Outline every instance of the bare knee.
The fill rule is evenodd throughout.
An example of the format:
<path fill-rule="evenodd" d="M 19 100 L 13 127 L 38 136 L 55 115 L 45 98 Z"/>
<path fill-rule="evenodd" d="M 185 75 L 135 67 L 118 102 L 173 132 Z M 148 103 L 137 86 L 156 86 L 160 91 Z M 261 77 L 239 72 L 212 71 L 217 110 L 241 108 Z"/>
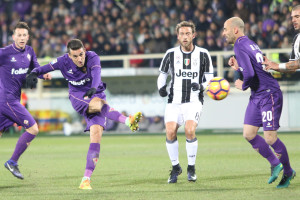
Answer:
<path fill-rule="evenodd" d="M 267 144 L 271 145 L 275 143 L 277 139 L 277 132 L 275 131 L 264 131 L 264 137 Z"/>
<path fill-rule="evenodd" d="M 244 124 L 243 135 L 244 138 L 248 141 L 249 141 L 255 138 L 255 136 L 256 136 L 259 129 L 260 128 L 255 126 Z"/>
<path fill-rule="evenodd" d="M 177 135 L 177 131 L 175 130 L 166 130 L 166 134 L 167 140 L 172 141 L 174 141 L 176 139 Z"/>
<path fill-rule="evenodd" d="M 103 131 L 103 127 L 99 125 L 92 125 L 90 128 L 90 143 L 100 143 L 101 141 Z"/>
<path fill-rule="evenodd" d="M 37 135 L 39 131 L 37 123 L 34 124 L 34 125 L 27 129 L 26 130 L 27 132 L 33 135 Z"/>
<path fill-rule="evenodd" d="M 196 129 L 195 128 L 190 126 L 191 127 L 185 127 L 185 134 L 187 139 L 191 140 L 195 138 L 195 131 Z"/>

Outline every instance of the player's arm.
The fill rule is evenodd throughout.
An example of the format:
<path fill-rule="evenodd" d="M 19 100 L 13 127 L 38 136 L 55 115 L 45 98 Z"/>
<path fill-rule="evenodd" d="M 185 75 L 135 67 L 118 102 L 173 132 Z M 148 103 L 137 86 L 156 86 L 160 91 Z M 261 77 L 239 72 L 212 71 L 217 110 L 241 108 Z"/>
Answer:
<path fill-rule="evenodd" d="M 26 87 L 31 88 L 31 89 L 37 84 L 37 80 L 38 76 L 42 76 L 48 73 L 49 72 L 53 71 L 60 68 L 59 67 L 58 59 L 55 59 L 50 63 L 40 67 L 35 67 L 26 78 Z"/>
<path fill-rule="evenodd" d="M 37 60 L 36 54 L 34 53 L 33 49 L 31 49 L 32 53 L 31 54 L 32 57 L 30 67 L 31 70 L 37 68 L 41 67 L 40 66 Z M 38 78 L 47 80 L 51 80 L 52 78 L 51 74 L 47 73 L 46 74 L 42 74 L 38 76 Z"/>
<path fill-rule="evenodd" d="M 207 52 L 207 57 L 204 56 L 205 60 L 205 66 L 204 77 L 204 81 L 202 83 L 203 91 L 206 87 L 207 89 L 207 86 L 210 82 L 214 75 L 214 71 L 212 63 L 212 60 L 210 55 L 208 51 Z"/>
<path fill-rule="evenodd" d="M 264 58 L 264 62 L 261 64 L 264 64 L 266 66 L 266 70 L 270 70 L 271 69 L 279 72 L 286 73 L 293 73 L 298 69 L 300 69 L 300 59 L 296 60 L 293 60 L 286 63 L 281 63 L 279 64 L 269 60 L 265 55 Z"/>
<path fill-rule="evenodd" d="M 90 98 L 96 93 L 97 89 L 100 85 L 102 81 L 101 80 L 101 68 L 100 59 L 98 55 L 95 55 L 95 56 L 91 58 L 92 59 L 88 61 L 87 66 L 87 67 L 91 67 L 91 71 L 92 81 L 91 88 L 85 93 L 83 97 L 87 97 Z"/>
<path fill-rule="evenodd" d="M 240 50 L 235 52 L 238 63 L 239 66 L 243 67 L 243 70 L 241 70 L 244 78 L 243 81 L 239 80 L 237 80 L 235 84 L 237 88 L 237 89 L 246 90 L 249 88 L 252 81 L 255 75 L 255 73 L 252 65 L 249 56 L 244 50 L 240 49 Z"/>
<path fill-rule="evenodd" d="M 167 52 L 164 56 L 161 63 L 159 70 L 160 71 L 160 75 L 158 76 L 157 83 L 158 90 L 161 97 L 164 97 L 168 95 L 168 93 L 166 89 L 167 85 L 166 83 L 170 68 L 170 54 L 167 50 Z"/>

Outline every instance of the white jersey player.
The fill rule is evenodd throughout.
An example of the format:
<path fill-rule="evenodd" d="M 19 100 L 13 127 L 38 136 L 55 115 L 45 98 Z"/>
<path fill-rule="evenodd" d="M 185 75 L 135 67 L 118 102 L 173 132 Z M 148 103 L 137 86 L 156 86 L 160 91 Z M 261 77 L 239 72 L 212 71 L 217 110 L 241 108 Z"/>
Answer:
<path fill-rule="evenodd" d="M 188 160 L 187 175 L 188 181 L 196 181 L 195 165 L 198 143 L 195 133 L 202 110 L 203 102 L 203 92 L 209 82 L 213 77 L 213 68 L 211 58 L 209 52 L 205 49 L 194 45 L 193 40 L 195 37 L 195 25 L 191 22 L 183 21 L 176 26 L 177 36 L 180 46 L 168 50 L 165 55 L 162 61 L 159 69 L 160 73 L 157 82 L 159 93 L 162 97 L 168 96 L 168 103 L 165 110 L 166 138 L 166 144 L 168 153 L 173 167 L 167 183 L 176 183 L 178 175 L 182 174 L 182 170 L 179 164 L 178 151 L 177 130 L 181 125 L 185 125 L 186 147 Z M 168 75 L 171 75 L 170 88 L 168 93 L 166 84 Z"/>

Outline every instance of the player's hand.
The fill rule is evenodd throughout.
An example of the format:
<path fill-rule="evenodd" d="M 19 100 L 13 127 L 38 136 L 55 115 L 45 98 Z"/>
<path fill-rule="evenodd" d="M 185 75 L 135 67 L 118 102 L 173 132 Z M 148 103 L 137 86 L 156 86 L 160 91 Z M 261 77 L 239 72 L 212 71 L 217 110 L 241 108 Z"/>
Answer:
<path fill-rule="evenodd" d="M 83 98 L 87 97 L 90 98 L 96 93 L 96 88 L 92 88 L 90 89 L 84 94 Z"/>
<path fill-rule="evenodd" d="M 52 75 L 49 73 L 43 75 L 44 80 L 51 80 L 52 79 Z"/>
<path fill-rule="evenodd" d="M 242 81 L 239 79 L 238 78 L 235 82 L 235 87 L 238 89 L 242 90 L 243 81 Z"/>
<path fill-rule="evenodd" d="M 260 64 L 265 65 L 265 70 L 269 70 L 271 69 L 275 70 L 279 70 L 279 64 L 276 63 L 271 61 L 265 56 L 263 56 L 264 60 L 264 61 Z"/>
<path fill-rule="evenodd" d="M 27 88 L 31 88 L 31 89 L 36 86 L 37 82 L 38 82 L 37 77 L 37 73 L 35 72 L 31 72 L 26 78 L 26 86 Z"/>
<path fill-rule="evenodd" d="M 234 56 L 233 56 L 229 59 L 228 64 L 228 65 L 232 67 L 233 69 L 237 71 L 239 68 L 238 64 Z"/>
<path fill-rule="evenodd" d="M 191 87 L 193 91 L 201 90 L 200 91 L 200 92 L 204 91 L 204 88 L 202 84 L 199 84 L 194 82 L 194 84 L 193 82 L 191 86 L 193 87 Z"/>
<path fill-rule="evenodd" d="M 166 89 L 167 85 L 164 85 L 163 87 L 159 89 L 159 93 L 161 97 L 165 97 L 169 94 L 168 93 Z"/>

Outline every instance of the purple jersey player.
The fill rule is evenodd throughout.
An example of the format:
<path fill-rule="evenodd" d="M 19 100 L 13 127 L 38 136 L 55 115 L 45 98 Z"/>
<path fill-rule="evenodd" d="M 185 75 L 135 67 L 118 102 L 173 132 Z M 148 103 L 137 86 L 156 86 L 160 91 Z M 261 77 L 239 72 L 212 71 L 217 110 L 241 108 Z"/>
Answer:
<path fill-rule="evenodd" d="M 16 145 L 16 147 L 12 156 L 4 165 L 13 175 L 20 179 L 24 178 L 18 168 L 18 161 L 23 152 L 25 151 L 30 143 L 38 133 L 38 128 L 37 124 L 26 108 L 20 104 L 21 88 L 24 81 L 25 81 L 27 72 L 35 68 L 39 67 L 35 54 L 32 47 L 26 45 L 29 39 L 29 34 L 30 30 L 28 26 L 25 22 L 18 22 L 14 29 L 12 37 L 15 43 L 0 49 L 0 100 L 0 135 L 11 126 L 15 123 L 21 126 L 23 126 L 26 131 L 21 135 Z M 44 79 L 51 79 L 50 74 L 45 74 Z"/>
<path fill-rule="evenodd" d="M 100 143 L 105 124 L 106 117 L 115 121 L 128 125 L 132 131 L 136 131 L 138 128 L 138 123 L 141 117 L 141 112 L 137 112 L 134 116 L 127 117 L 115 110 L 110 108 L 106 101 L 106 96 L 104 92 L 106 88 L 106 84 L 101 81 L 101 68 L 99 56 L 94 51 L 86 51 L 81 41 L 77 39 L 73 39 L 67 43 L 67 47 L 68 53 L 56 59 L 47 65 L 34 69 L 30 74 L 27 79 L 28 82 L 31 87 L 35 85 L 37 81 L 36 76 L 55 70 L 60 70 L 65 79 L 68 81 L 69 91 L 69 98 L 74 109 L 85 118 L 87 125 L 85 131 L 90 131 L 90 146 L 87 155 L 87 161 L 84 176 L 79 187 L 81 189 L 92 189 L 90 185 L 90 178 L 94 170 L 99 157 L 100 149 Z"/>
<path fill-rule="evenodd" d="M 278 82 L 274 79 L 270 73 L 266 72 L 262 64 L 263 60 L 263 55 L 257 44 L 244 35 L 244 23 L 239 17 L 234 17 L 227 20 L 224 24 L 223 36 L 224 36 L 229 44 L 234 44 L 234 51 L 237 58 L 231 57 L 229 60 L 228 64 L 234 69 L 242 73 L 244 78 L 243 80 L 236 80 L 235 85 L 237 89 L 244 90 L 251 89 L 251 95 L 245 115 L 244 124 L 243 135 L 256 151 L 258 151 L 262 156 L 268 160 L 271 165 L 271 176 L 268 181 L 269 184 L 275 181 L 282 170 L 284 171 L 282 179 L 276 188 L 288 187 L 291 178 L 295 176 L 295 171 L 291 168 L 287 151 L 285 146 L 281 140 L 277 136 L 277 131 L 279 127 L 279 120 L 281 115 L 283 98 Z M 260 127 L 263 127 L 265 140 L 257 134 L 257 133 Z M 275 155 L 269 147 L 269 145 L 273 148 L 278 157 Z"/>

